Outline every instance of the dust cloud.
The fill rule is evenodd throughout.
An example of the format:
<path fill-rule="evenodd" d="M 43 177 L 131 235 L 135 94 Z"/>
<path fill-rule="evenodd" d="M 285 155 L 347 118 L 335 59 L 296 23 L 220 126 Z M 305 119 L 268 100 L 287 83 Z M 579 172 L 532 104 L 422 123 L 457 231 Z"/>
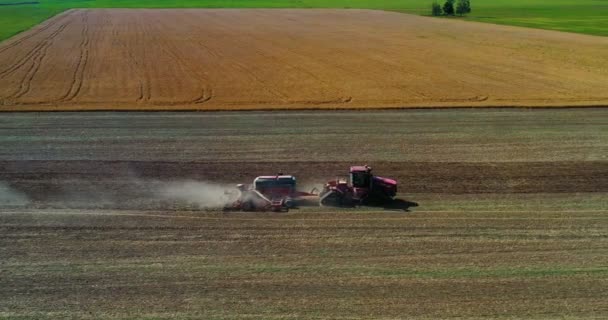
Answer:
<path fill-rule="evenodd" d="M 197 181 L 184 181 L 162 182 L 157 181 L 154 185 L 153 190 L 154 195 L 166 201 L 172 201 L 195 205 L 201 208 L 221 208 L 231 200 L 232 194 L 229 190 L 236 190 L 233 185 L 224 185 L 207 182 Z"/>
<path fill-rule="evenodd" d="M 18 191 L 11 187 L 8 183 L 0 181 L 0 206 L 24 206 L 29 204 L 30 202 L 29 198 L 25 194 Z"/>
<path fill-rule="evenodd" d="M 140 179 L 133 177 L 126 177 L 125 179 L 108 182 L 100 181 L 77 180 L 61 181 L 57 184 L 45 185 L 44 191 L 40 193 L 40 188 L 33 188 L 22 190 L 18 190 L 6 182 L 0 180 L 0 208 L 20 207 L 39 208 L 72 209 L 164 209 L 168 210 L 191 209 L 218 209 L 235 200 L 239 196 L 235 185 L 192 180 L 168 180 Z"/>

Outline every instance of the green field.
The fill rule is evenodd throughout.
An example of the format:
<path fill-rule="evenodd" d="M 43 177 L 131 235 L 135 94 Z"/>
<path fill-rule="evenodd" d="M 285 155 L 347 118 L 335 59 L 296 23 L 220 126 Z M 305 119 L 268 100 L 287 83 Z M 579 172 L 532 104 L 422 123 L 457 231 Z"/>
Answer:
<path fill-rule="evenodd" d="M 114 7 L 131 8 L 172 8 L 179 7 L 234 8 L 238 7 L 249 8 L 363 8 L 399 11 L 425 15 L 429 14 L 430 0 L 264 0 L 184 0 L 180 1 L 160 0 L 68 0 L 64 1 L 54 0 L 43 0 L 36 4 L 15 4 L 24 0 L 0 0 L 0 19 L 0 40 L 5 39 L 30 27 L 57 13 L 70 8 L 110 8 Z M 608 35 L 608 1 L 599 0 L 472 0 L 473 12 L 465 19 L 477 21 L 539 28 L 606 36 Z"/>

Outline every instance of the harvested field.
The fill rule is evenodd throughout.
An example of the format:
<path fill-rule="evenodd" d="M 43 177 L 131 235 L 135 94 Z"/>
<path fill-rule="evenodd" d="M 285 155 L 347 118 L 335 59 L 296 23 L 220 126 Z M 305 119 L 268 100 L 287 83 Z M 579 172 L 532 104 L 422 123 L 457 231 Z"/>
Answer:
<path fill-rule="evenodd" d="M 180 318 L 231 319 L 605 319 L 608 271 L 608 109 L 583 109 L 522 110 L 514 109 L 288 112 L 178 113 L 4 113 L 0 122 L 0 318 L 157 319 Z M 304 187 L 345 173 L 349 164 L 370 162 L 378 173 L 399 179 L 401 186 L 399 197 L 418 204 L 406 211 L 377 208 L 340 209 L 305 207 L 284 214 L 223 212 L 155 198 L 154 188 L 167 183 L 234 183 L 251 181 L 254 176 L 280 170 L 298 175 Z"/>
<path fill-rule="evenodd" d="M 177 10 L 115 9 L 68 10 L 33 29 L 0 44 L 0 110 L 205 110 L 228 109 L 359 108 L 481 106 L 575 106 L 608 105 L 608 38 L 422 17 L 397 13 L 366 10 L 265 10 L 189 9 Z"/>

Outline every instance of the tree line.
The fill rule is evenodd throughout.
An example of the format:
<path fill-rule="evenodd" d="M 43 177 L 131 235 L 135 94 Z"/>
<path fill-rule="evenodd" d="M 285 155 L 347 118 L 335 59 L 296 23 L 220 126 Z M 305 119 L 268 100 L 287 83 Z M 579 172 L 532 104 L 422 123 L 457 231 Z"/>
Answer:
<path fill-rule="evenodd" d="M 449 16 L 453 16 L 457 14 L 461 16 L 471 12 L 470 0 L 447 0 L 442 7 L 436 0 L 432 4 L 432 16 L 439 16 L 444 15 Z"/>

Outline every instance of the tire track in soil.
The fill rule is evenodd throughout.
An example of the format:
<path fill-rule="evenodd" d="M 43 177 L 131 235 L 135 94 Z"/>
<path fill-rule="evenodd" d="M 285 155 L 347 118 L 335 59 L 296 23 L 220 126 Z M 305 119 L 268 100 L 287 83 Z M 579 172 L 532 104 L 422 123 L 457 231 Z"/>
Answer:
<path fill-rule="evenodd" d="M 366 43 L 370 44 L 375 42 L 375 44 L 369 46 L 368 54 L 363 54 L 356 50 L 345 51 L 340 47 L 341 41 L 336 41 L 330 45 L 318 46 L 309 46 L 313 47 L 329 48 L 331 52 L 339 53 L 348 56 L 355 56 L 362 60 L 372 61 L 381 65 L 387 70 L 398 70 L 403 74 L 407 74 L 415 77 L 409 69 L 404 68 L 400 61 L 389 58 L 392 52 L 389 50 L 383 50 L 386 46 L 378 42 L 376 38 L 370 37 L 367 33 L 344 31 L 347 35 L 354 38 L 359 37 L 364 38 Z M 461 102 L 479 102 L 489 100 L 488 96 L 479 93 L 471 97 L 461 98 L 451 98 L 440 101 Z M 423 92 L 411 89 L 405 90 L 410 94 L 417 97 L 421 101 L 432 101 L 437 100 Z M 344 73 L 356 77 L 361 77 L 361 74 L 333 63 L 331 66 L 340 70 Z M 365 75 L 373 75 L 373 82 L 381 83 L 385 75 L 382 71 L 370 73 L 368 69 Z M 314 58 L 318 56 L 325 57 L 329 55 L 318 55 L 314 54 L 304 55 L 298 54 L 307 59 L 322 63 L 324 61 Z M 458 83 L 463 88 L 467 87 L 466 83 L 456 78 L 452 83 Z M 292 53 L 299 54 L 284 45 L 279 47 L 284 49 Z M 376 55 L 370 54 L 371 51 L 379 53 L 385 59 L 378 59 Z M 261 38 L 260 40 L 274 43 L 274 40 Z M 408 63 L 413 64 L 421 65 L 421 63 L 413 60 Z M 297 43 L 302 39 L 296 39 L 299 40 L 292 43 Z M 391 100 L 382 100 L 385 101 L 393 101 Z M 398 102 L 398 99 L 393 102 Z"/>
<path fill-rule="evenodd" d="M 137 59 L 137 57 L 133 56 L 132 51 L 128 51 L 131 57 L 136 60 L 140 60 L 137 64 L 141 71 L 141 75 L 143 76 L 143 80 L 140 80 L 140 99 L 136 102 L 141 103 L 148 103 L 151 99 L 152 95 L 150 71 L 150 68 L 147 67 L 146 58 L 147 48 L 145 38 L 142 36 L 146 34 L 146 31 L 144 27 L 147 24 L 141 23 L 137 23 L 134 28 L 140 30 L 138 31 L 136 41 L 142 44 L 136 47 L 141 49 L 141 59 Z"/>
<path fill-rule="evenodd" d="M 46 38 L 38 47 L 31 58 L 32 63 L 30 67 L 21 81 L 18 88 L 16 92 L 6 98 L 9 99 L 17 99 L 23 96 L 29 92 L 31 88 L 31 83 L 33 79 L 39 70 L 46 55 L 48 49 L 52 44 L 54 40 L 66 27 L 70 22 L 67 22 Z"/>
<path fill-rule="evenodd" d="M 176 101 L 169 103 L 164 102 L 163 105 L 200 104 L 210 101 L 213 97 L 213 88 L 208 84 L 212 81 L 203 73 L 198 71 L 198 69 L 192 68 L 184 68 L 193 74 L 194 78 L 203 80 L 200 84 L 202 88 L 200 90 L 202 93 L 193 99 L 184 101 Z M 180 49 L 170 46 L 171 41 L 167 41 L 158 47 L 170 56 L 176 61 L 180 64 L 184 66 L 188 66 L 184 58 L 179 55 Z M 172 26 L 164 25 L 162 20 L 156 19 L 156 26 L 163 26 L 160 30 L 166 30 Z"/>
<path fill-rule="evenodd" d="M 147 48 L 145 39 L 141 37 L 147 33 L 143 26 L 146 25 L 134 19 L 132 26 L 128 28 L 131 29 L 136 30 L 135 43 L 135 47 L 127 43 L 125 48 L 129 59 L 135 67 L 135 72 L 138 78 L 139 86 L 139 94 L 136 100 L 136 104 L 144 104 L 150 101 L 152 95 L 151 90 L 151 78 L 149 74 L 149 68 L 147 68 L 146 59 Z M 134 53 L 133 49 L 140 50 L 140 53 Z"/>
<path fill-rule="evenodd" d="M 340 70 L 344 74 L 348 74 L 356 78 L 361 78 L 362 75 L 353 70 L 345 68 L 337 64 L 331 64 L 317 57 L 328 57 L 329 55 L 325 54 L 321 55 L 313 53 L 306 55 L 293 50 L 288 46 L 289 44 L 279 43 L 278 47 L 292 54 L 317 63 L 323 65 L 329 65 L 333 68 Z M 370 55 L 361 54 L 357 50 L 348 52 L 336 45 L 328 46 L 323 46 L 311 45 L 310 48 L 329 48 L 331 52 L 338 53 L 346 56 L 350 55 L 355 56 L 363 60 L 373 61 L 382 65 L 389 70 L 394 69 L 395 67 L 404 73 L 411 74 L 410 70 L 404 70 L 401 66 L 388 63 L 382 60 L 377 59 Z M 378 72 L 370 72 L 368 69 L 364 76 L 374 75 L 373 82 L 377 83 L 381 83 L 385 75 L 382 71 Z M 420 101 L 430 100 L 428 96 L 422 92 L 407 90 L 410 94 L 421 98 Z M 276 42 L 269 38 L 251 37 L 257 40 L 275 44 Z M 287 37 L 294 41 L 291 43 L 300 43 L 303 38 L 298 38 L 296 39 L 288 35 Z M 352 101 L 352 97 L 348 96 L 349 97 L 336 100 L 347 103 Z M 290 65 L 300 70 L 305 71 L 321 82 L 321 80 L 306 70 L 296 66 Z M 326 101 L 319 104 L 328 103 L 336 103 L 336 101 Z M 354 33 L 354 36 L 361 36 L 361 33 Z M 264 21 L 264 16 L 257 19 L 263 21 Z M 286 65 L 288 62 L 284 60 L 283 61 Z M 379 48 L 372 47 L 376 50 Z M 335 42 L 340 44 L 340 41 Z M 367 42 L 369 39 L 365 38 Z"/>
<path fill-rule="evenodd" d="M 142 66 L 142 59 L 138 59 L 136 54 L 132 52 L 140 47 L 139 45 L 140 41 L 137 37 L 135 40 L 129 43 L 122 41 L 115 45 L 118 49 L 116 50 L 122 50 L 121 54 L 125 59 L 129 61 L 134 68 L 132 68 L 133 72 L 137 78 L 139 94 L 135 100 L 136 103 L 141 103 L 145 98 L 150 96 L 149 87 L 144 79 L 145 79 L 145 66 Z M 111 15 L 107 15 L 103 22 L 105 24 L 112 27 L 110 32 L 113 39 L 120 39 L 121 33 L 123 29 L 117 29 L 116 26 L 112 26 L 112 19 Z M 135 35 L 138 36 L 143 32 L 138 26 L 140 25 L 134 20 L 130 20 L 130 24 L 126 24 L 124 29 L 128 30 L 136 30 Z M 108 103 L 120 103 L 120 101 L 105 101 Z"/>
<path fill-rule="evenodd" d="M 501 95 L 515 87 L 481 83 L 489 92 L 465 85 L 483 77 L 483 71 L 473 72 L 463 78 L 452 72 L 445 77 L 424 77 L 427 73 L 422 57 L 428 57 L 431 49 L 415 53 L 417 46 L 434 48 L 426 40 L 417 40 L 405 31 L 409 23 L 386 16 L 387 22 L 356 24 L 363 15 L 348 17 L 342 13 L 328 16 L 298 12 L 280 11 L 257 11 L 250 17 L 239 11 L 180 11 L 179 15 L 186 16 L 186 24 L 151 10 L 138 18 L 133 9 L 120 14 L 121 25 L 136 24 L 137 30 L 117 30 L 117 37 L 124 34 L 128 39 L 122 48 L 128 48 L 135 43 L 143 48 L 131 48 L 130 58 L 143 57 L 138 66 L 141 75 L 136 75 L 133 63 L 124 69 L 105 73 L 127 79 L 131 89 L 115 100 L 111 89 L 92 92 L 91 100 L 80 106 L 66 103 L 66 108 L 96 107 L 117 101 L 124 108 L 135 101 L 158 106 L 184 105 L 186 109 L 200 109 L 191 105 L 207 102 L 216 96 L 211 106 L 237 105 L 292 104 L 341 104 L 352 100 L 345 95 L 340 100 L 326 101 L 321 97 L 334 98 L 333 92 L 341 90 L 355 97 L 354 108 L 381 103 L 400 105 L 422 101 L 436 101 L 438 106 L 482 106 L 475 103 L 489 100 L 486 106 L 515 104 L 532 106 L 557 105 L 561 101 L 568 105 L 601 103 L 602 98 L 591 98 L 588 92 L 602 92 L 602 74 L 597 72 L 576 83 L 574 76 L 585 75 L 584 70 L 597 70 L 581 61 L 563 64 L 564 58 L 557 55 L 565 44 L 578 42 L 577 37 L 555 44 L 556 53 L 548 56 L 573 71 L 551 80 L 559 68 L 540 69 L 533 75 L 523 75 L 514 82 L 521 82 L 528 78 L 533 87 L 539 86 L 539 94 L 528 88 L 522 95 L 507 99 Z M 73 55 L 64 61 L 69 62 L 64 83 L 51 99 L 80 101 L 93 79 L 91 71 L 97 64 L 96 46 L 98 25 L 94 21 L 97 11 L 90 10 L 86 36 L 88 40 L 78 39 L 79 30 L 69 23 L 80 23 L 82 10 L 71 10 L 54 18 L 0 48 L 5 56 L 18 51 L 23 52 L 3 64 L 0 79 L 9 84 L 2 95 L 0 104 L 25 108 L 42 102 L 34 100 L 38 82 L 57 53 L 55 49 L 60 41 L 72 41 Z M 520 62 L 509 58 L 487 70 L 488 76 L 503 74 L 509 77 L 527 70 L 525 55 Z M 579 53 L 587 53 L 601 63 L 601 43 L 591 44 Z M 426 82 L 441 85 L 450 82 L 450 91 L 439 91 L 437 96 L 421 84 Z M 516 33 L 506 32 L 505 44 L 521 42 Z M 468 43 L 453 46 L 462 57 L 468 55 Z M 466 71 L 478 62 L 465 62 L 452 69 Z M 152 90 L 159 92 L 167 102 L 151 101 Z M 26 96 L 31 102 L 11 101 L 8 97 Z M 572 97 L 563 97 L 560 87 L 569 87 Z M 154 65 L 154 54 L 160 54 L 164 65 Z M 480 41 L 471 41 L 481 47 L 480 52 L 489 53 Z M 181 47 L 183 37 L 196 41 Z M 348 85 L 340 84 L 340 79 L 354 78 Z M 220 53 L 218 58 L 207 55 L 212 49 Z M 419 83 L 411 79 L 422 69 Z M 293 19 L 281 18 L 280 12 L 287 12 Z M 55 31 L 62 33 L 56 40 L 51 39 Z M 174 100 L 172 93 L 187 93 Z M 172 61 L 166 51 L 182 61 Z M 298 98 L 288 99 L 292 90 Z M 109 46 L 109 55 L 118 48 Z M 549 41 L 544 50 L 554 48 Z M 131 31 L 146 30 L 135 36 Z M 481 32 L 478 40 L 489 36 Z M 123 58 L 128 61 L 127 55 L 120 48 Z M 63 33 L 56 28 L 68 26 Z M 328 22 L 319 29 L 319 21 Z M 529 66 L 538 68 L 538 60 Z M 103 77 L 111 82 L 117 77 Z M 447 42 L 435 48 L 446 48 Z M 417 32 L 410 24 L 409 32 Z M 363 50 L 367 45 L 372 45 L 370 50 Z M 84 48 L 81 40 L 89 43 Z M 211 88 L 209 78 L 215 82 Z M 275 35 L 264 39 L 265 34 Z M 553 95 L 557 89 L 560 97 Z M 384 36 L 382 30 L 390 31 Z"/>
<path fill-rule="evenodd" d="M 9 75 L 20 69 L 24 65 L 35 57 L 44 46 L 48 45 L 48 41 L 54 38 L 61 32 L 62 32 L 71 21 L 68 21 L 62 25 L 56 30 L 50 34 L 45 38 L 37 44 L 27 53 L 20 59 L 16 62 L 0 72 L 0 79 L 6 78 Z"/>
<path fill-rule="evenodd" d="M 192 42 L 197 44 L 197 45 L 205 50 L 205 52 L 214 57 L 219 61 L 226 60 L 229 58 L 219 53 L 215 50 L 206 45 L 204 42 L 196 39 L 190 39 Z M 213 90 L 211 87 L 209 90 L 209 94 L 205 96 L 205 91 L 202 92 L 201 97 L 193 102 L 196 104 L 200 104 L 206 102 L 210 100 L 214 97 Z M 199 72 L 196 73 L 200 74 Z"/>
<path fill-rule="evenodd" d="M 82 38 L 80 45 L 80 52 L 77 65 L 73 75 L 69 90 L 57 101 L 59 102 L 65 102 L 73 100 L 80 92 L 83 84 L 84 80 L 85 71 L 88 60 L 89 52 L 89 34 L 88 11 L 84 10 L 82 14 L 81 22 L 83 26 L 81 34 Z"/>
<path fill-rule="evenodd" d="M 272 55 L 268 55 L 259 51 L 262 56 L 278 61 L 292 70 L 296 70 L 299 72 L 307 75 L 321 84 L 329 91 L 342 92 L 336 99 L 323 101 L 295 101 L 291 100 L 290 102 L 295 103 L 318 104 L 331 103 L 348 103 L 352 101 L 352 96 L 345 94 L 343 90 L 332 86 L 330 83 L 320 78 L 312 72 L 305 69 L 279 56 Z M 290 49 L 281 46 L 277 46 L 275 41 L 260 38 L 255 36 L 251 33 L 246 33 L 250 38 L 256 40 L 256 42 L 264 42 L 269 43 L 276 48 L 279 48 L 295 56 L 302 56 L 302 55 Z M 314 58 L 309 58 L 310 60 L 314 60 Z"/>
<path fill-rule="evenodd" d="M 319 77 L 312 72 L 301 67 L 294 63 L 290 63 L 287 59 L 281 57 L 285 55 L 272 55 L 270 56 L 262 53 L 263 56 L 269 58 L 279 61 L 293 70 L 297 70 L 302 73 L 306 74 L 321 84 L 330 92 L 332 91 L 340 93 L 336 99 L 324 101 L 292 101 L 298 103 L 322 104 L 329 103 L 347 103 L 352 102 L 353 97 L 345 93 L 343 89 L 333 86 L 328 82 Z M 250 32 L 240 34 L 246 34 L 250 39 L 255 40 L 254 43 L 268 43 L 274 46 L 274 50 L 269 50 L 273 52 L 278 49 L 293 55 L 304 59 L 304 61 L 308 60 L 324 65 L 313 55 L 306 56 L 280 43 L 277 46 L 277 41 L 267 38 L 263 38 L 256 36 L 251 32 Z M 258 19 L 264 20 L 264 16 L 260 16 Z M 266 45 L 261 47 L 267 47 Z"/>
<path fill-rule="evenodd" d="M 191 43 L 196 43 L 199 47 L 203 48 L 206 53 L 220 61 L 227 59 L 226 56 L 219 53 L 215 50 L 211 48 L 198 38 L 194 38 L 189 36 L 188 39 Z M 206 102 L 213 98 L 213 89 L 211 88 L 208 89 L 209 93 L 203 88 L 199 97 L 193 100 L 194 104 L 198 104 Z M 210 79 L 204 75 L 204 73 L 199 72 L 194 69 L 189 69 L 208 82 L 210 82 Z M 196 25 L 189 24 L 189 29 L 195 29 Z M 182 62 L 186 61 L 182 58 L 178 58 Z M 166 29 L 168 27 L 165 23 L 165 27 L 162 29 Z M 188 21 L 184 20 L 184 24 Z"/>
<path fill-rule="evenodd" d="M 50 20 L 43 26 L 20 38 L 1 48 L 0 49 L 0 53 L 1 53 L 22 43 L 27 40 L 32 38 L 50 28 L 54 25 L 57 24 L 67 16 L 71 15 L 72 10 L 68 10 L 67 12 L 61 13 Z"/>
<path fill-rule="evenodd" d="M 135 101 L 138 105 L 150 100 L 151 95 L 150 82 L 150 78 L 147 74 L 147 70 L 145 62 L 145 46 L 141 46 L 145 43 L 141 38 L 141 35 L 146 31 L 141 27 L 141 23 L 135 20 L 131 20 L 129 24 L 125 28 L 129 30 L 135 30 L 135 40 L 131 43 L 121 42 L 120 48 L 123 49 L 126 54 L 127 58 L 134 67 L 133 70 L 137 79 L 139 90 L 138 88 L 139 93 Z M 119 38 L 121 34 L 119 30 L 114 29 L 112 33 L 114 37 Z M 142 48 L 144 48 L 140 54 L 134 52 L 134 51 Z"/>
<path fill-rule="evenodd" d="M 241 71 L 247 75 L 251 79 L 255 81 L 260 84 L 263 89 L 269 94 L 283 103 L 288 103 L 288 96 L 285 94 L 274 88 L 259 77 L 252 71 L 243 64 L 237 60 L 226 55 L 218 54 L 219 57 L 224 57 L 231 62 L 229 66 L 233 68 Z M 214 24 L 220 29 L 227 33 L 231 33 L 229 30 L 228 26 L 221 17 L 217 17 L 215 14 L 211 14 L 208 16 L 218 19 L 212 19 L 216 22 Z M 201 26 L 195 25 L 194 28 L 198 29 L 203 35 L 205 31 Z M 235 47 L 243 48 L 242 46 L 238 46 L 238 41 L 235 45 Z M 225 42 L 229 40 L 229 38 L 225 38 Z M 254 50 L 259 54 L 259 50 Z"/>

